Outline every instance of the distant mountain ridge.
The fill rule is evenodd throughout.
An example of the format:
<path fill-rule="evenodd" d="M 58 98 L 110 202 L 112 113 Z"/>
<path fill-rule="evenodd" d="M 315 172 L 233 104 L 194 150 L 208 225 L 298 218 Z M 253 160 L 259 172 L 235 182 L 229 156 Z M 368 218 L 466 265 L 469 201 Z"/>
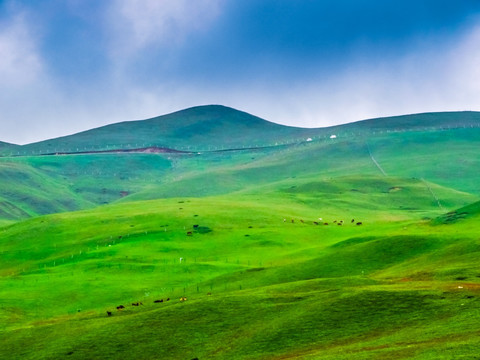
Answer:
<path fill-rule="evenodd" d="M 103 150 L 157 147 L 177 149 L 181 147 L 185 150 L 189 148 L 193 150 L 200 149 L 204 150 L 216 148 L 239 148 L 252 145 L 252 139 L 256 140 L 254 146 L 259 146 L 277 141 L 284 141 L 293 137 L 305 137 L 311 130 L 286 126 L 273 123 L 241 111 L 218 105 L 206 105 L 187 109 L 150 119 L 120 122 L 71 135 L 30 144 L 22 146 L 24 150 L 30 150 L 44 153 L 61 152 L 79 152 L 87 150 Z"/>
<path fill-rule="evenodd" d="M 428 128 L 448 128 L 476 126 L 476 127 L 480 126 L 480 112 L 470 111 L 460 111 L 456 112 L 431 112 L 396 116 L 376 118 L 363 120 L 348 124 L 331 127 L 336 128 L 343 126 L 346 126 L 362 128 L 364 130 L 390 130 L 394 129 L 401 130 L 412 130 Z"/>
<path fill-rule="evenodd" d="M 11 147 L 16 147 L 21 145 L 11 144 L 13 143 L 4 142 L 0 141 L 0 148 Z"/>
<path fill-rule="evenodd" d="M 126 121 L 100 127 L 71 135 L 20 146 L 6 143 L 0 143 L 0 152 L 6 153 L 13 150 L 27 154 L 80 153 L 119 150 L 159 148 L 186 151 L 198 151 L 236 149 L 251 147 L 262 147 L 301 142 L 314 138 L 328 138 L 332 135 L 369 135 L 377 132 L 406 131 L 480 126 L 480 112 L 465 111 L 415 114 L 371 119 L 323 128 L 302 128 L 277 124 L 229 107 L 218 105 L 199 106 L 144 120 Z"/>

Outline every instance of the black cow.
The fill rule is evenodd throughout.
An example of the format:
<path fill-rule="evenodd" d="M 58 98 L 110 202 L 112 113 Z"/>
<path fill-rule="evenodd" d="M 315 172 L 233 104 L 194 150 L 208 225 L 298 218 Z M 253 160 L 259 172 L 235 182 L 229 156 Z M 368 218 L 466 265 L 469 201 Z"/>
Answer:
<path fill-rule="evenodd" d="M 362 225 L 362 222 L 357 222 L 356 225 Z"/>
<path fill-rule="evenodd" d="M 154 303 L 163 303 L 163 299 L 159 299 L 161 300 L 155 300 Z"/>
<path fill-rule="evenodd" d="M 107 316 L 112 316 L 112 312 L 108 311 L 107 312 Z"/>
<path fill-rule="evenodd" d="M 115 307 L 118 309 L 116 310 L 120 310 L 126 308 L 122 305 Z"/>

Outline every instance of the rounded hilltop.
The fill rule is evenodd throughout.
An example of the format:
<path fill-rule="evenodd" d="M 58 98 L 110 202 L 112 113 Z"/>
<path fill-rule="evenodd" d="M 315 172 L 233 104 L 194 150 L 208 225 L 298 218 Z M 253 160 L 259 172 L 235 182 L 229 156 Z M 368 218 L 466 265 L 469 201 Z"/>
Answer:
<path fill-rule="evenodd" d="M 23 149 L 41 152 L 74 152 L 102 150 L 144 148 L 155 147 L 182 150 L 234 149 L 247 147 L 268 146 L 291 139 L 306 137 L 310 130 L 276 124 L 244 112 L 229 107 L 218 105 L 206 105 L 194 107 L 168 114 L 144 120 L 125 121 L 97 128 L 71 135 L 26 145 Z"/>

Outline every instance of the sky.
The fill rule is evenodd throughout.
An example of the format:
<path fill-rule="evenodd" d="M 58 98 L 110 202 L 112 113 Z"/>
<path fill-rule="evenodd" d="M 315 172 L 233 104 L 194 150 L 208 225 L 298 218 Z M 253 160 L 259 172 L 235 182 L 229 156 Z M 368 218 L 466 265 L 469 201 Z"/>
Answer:
<path fill-rule="evenodd" d="M 378 117 L 433 111 L 480 110 L 480 0 L 474 0 L 184 0 L 0 0 L 0 141 L 23 144 L 66 135 L 120 121 L 144 119 L 199 105 L 218 104 L 232 107 L 280 124 L 305 127 L 321 127 Z"/>

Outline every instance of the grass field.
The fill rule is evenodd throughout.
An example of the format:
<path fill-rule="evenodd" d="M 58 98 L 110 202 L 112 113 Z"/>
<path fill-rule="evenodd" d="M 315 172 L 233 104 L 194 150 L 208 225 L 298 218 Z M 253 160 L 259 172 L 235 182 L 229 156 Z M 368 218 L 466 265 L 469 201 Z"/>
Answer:
<path fill-rule="evenodd" d="M 437 124 L 450 129 L 433 129 L 434 115 L 395 118 L 388 124 L 380 120 L 351 124 L 349 128 L 322 129 L 323 133 L 337 132 L 338 139 L 323 138 L 262 148 L 184 153 L 104 153 L 0 157 L 0 359 L 435 359 L 476 359 L 480 348 L 480 268 L 477 262 L 480 254 L 480 193 L 477 183 L 479 129 L 462 127 L 476 122 L 475 113 L 441 115 Z M 181 120 L 193 142 L 203 132 L 197 116 Z M 232 116 L 268 133 L 276 129 L 244 114 Z M 285 139 L 304 130 L 282 129 Z M 173 145 L 182 143 L 178 136 L 171 135 Z M 164 130 L 175 133 L 169 122 Z M 221 135 L 223 123 L 213 133 Z M 146 132 L 158 120 L 147 123 Z M 451 117 L 463 115 L 461 123 Z M 93 133 L 82 134 L 84 140 Z"/>

